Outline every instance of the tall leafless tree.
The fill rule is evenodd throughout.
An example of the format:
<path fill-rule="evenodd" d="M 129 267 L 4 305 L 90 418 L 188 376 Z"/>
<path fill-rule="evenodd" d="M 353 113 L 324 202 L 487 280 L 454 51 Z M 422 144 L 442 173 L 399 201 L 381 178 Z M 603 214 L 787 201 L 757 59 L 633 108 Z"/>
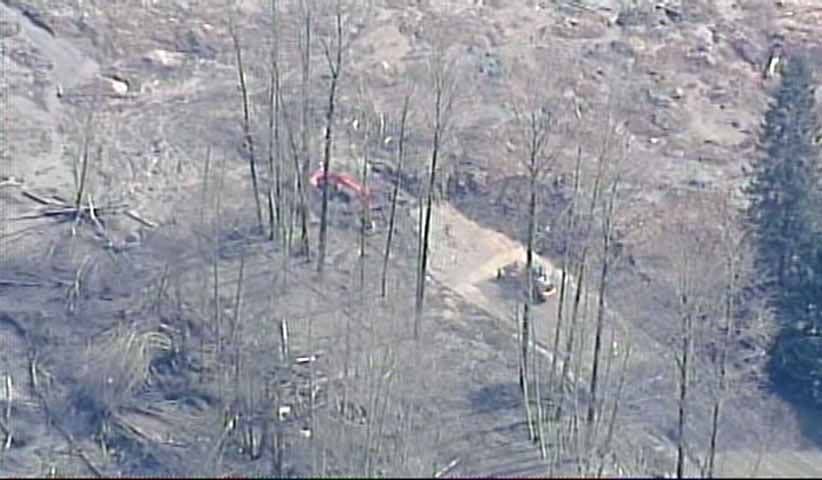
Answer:
<path fill-rule="evenodd" d="M 434 44 L 428 66 L 429 80 L 432 95 L 431 128 L 431 151 L 427 187 L 425 194 L 425 213 L 420 242 L 420 250 L 416 286 L 414 325 L 414 338 L 419 340 L 420 326 L 424 303 L 426 280 L 428 270 L 429 242 L 432 221 L 433 201 L 437 179 L 438 165 L 442 147 L 449 129 L 453 114 L 453 109 L 457 93 L 458 81 L 455 61 L 449 58 L 443 41 L 439 39 Z"/>
<path fill-rule="evenodd" d="M 327 181 L 327 176 L 330 172 L 333 142 L 333 132 L 338 85 L 343 69 L 343 53 L 344 49 L 343 26 L 343 12 L 341 0 L 334 0 L 334 32 L 331 44 L 321 37 L 324 54 L 328 65 L 329 73 L 328 99 L 326 115 L 326 123 L 324 137 L 323 163 L 322 168 L 323 174 L 326 179 L 322 184 L 322 199 L 317 264 L 317 270 L 319 274 L 323 274 L 326 252 L 329 181 Z"/>
<path fill-rule="evenodd" d="M 559 358 L 564 355 L 560 351 L 560 343 L 564 325 L 566 304 L 569 291 L 569 279 L 568 271 L 571 266 L 571 257 L 570 252 L 571 238 L 576 228 L 578 214 L 576 206 L 578 202 L 580 173 L 582 158 L 582 149 L 580 145 L 577 149 L 576 162 L 573 178 L 573 188 L 570 202 L 564 213 L 565 224 L 565 230 L 562 237 L 562 258 L 560 266 L 560 276 L 558 290 L 558 301 L 556 322 L 552 350 L 554 354 L 552 359 L 548 382 L 549 394 L 554 394 L 562 391 L 561 386 L 565 379 L 562 375 L 559 380 L 560 389 L 555 386 L 556 376 Z"/>
<path fill-rule="evenodd" d="M 268 166 L 269 172 L 269 186 L 267 195 L 269 220 L 269 239 L 273 241 L 276 235 L 280 235 L 283 227 L 283 220 L 282 205 L 283 201 L 282 190 L 282 172 L 280 134 L 280 93 L 281 83 L 280 60 L 280 16 L 278 0 L 271 0 L 270 5 L 272 27 L 270 57 L 270 72 L 268 98 L 269 120 Z"/>
<path fill-rule="evenodd" d="M 300 122 L 300 154 L 301 162 L 297 162 L 298 168 L 296 174 L 300 177 L 297 185 L 299 192 L 300 245 L 299 250 L 300 255 L 310 256 L 309 232 L 308 228 L 309 216 L 308 197 L 307 193 L 311 151 L 310 144 L 310 115 L 311 88 L 310 87 L 312 34 L 313 24 L 313 0 L 300 0 L 300 7 L 299 11 L 301 27 L 299 37 L 301 72 L 301 80 L 300 93 L 301 99 Z"/>
<path fill-rule="evenodd" d="M 264 228 L 262 209 L 260 199 L 256 156 L 255 151 L 252 130 L 247 77 L 243 62 L 243 51 L 239 35 L 233 14 L 229 18 L 229 31 L 232 39 L 242 99 L 243 115 L 243 120 L 242 124 L 245 150 L 249 156 L 249 166 L 255 206 L 255 211 L 259 229 L 262 231 Z"/>
<path fill-rule="evenodd" d="M 380 286 L 380 294 L 384 299 L 386 295 L 387 276 L 393 238 L 394 236 L 397 203 L 401 185 L 405 155 L 406 127 L 409 111 L 410 102 L 412 97 L 412 91 L 405 94 L 400 116 L 399 137 L 397 140 L 396 161 L 393 190 L 391 196 L 391 202 L 385 248 L 384 250 Z"/>
<path fill-rule="evenodd" d="M 707 456 L 704 467 L 704 475 L 708 478 L 713 478 L 716 472 L 716 456 L 725 402 L 731 394 L 736 373 L 732 362 L 734 355 L 734 345 L 750 335 L 740 318 L 741 314 L 740 302 L 744 291 L 750 287 L 754 280 L 752 273 L 753 248 L 747 231 L 742 228 L 741 211 L 733 205 L 731 192 L 720 192 L 712 203 L 715 207 L 713 211 L 716 224 L 718 232 L 716 263 L 719 267 L 718 307 L 716 313 L 720 324 L 710 332 L 719 340 L 711 343 L 718 343 L 718 358 L 714 361 L 715 389 L 711 409 L 711 425 Z M 754 333 L 767 338 L 768 331 Z M 758 329 L 759 325 L 753 325 L 753 329 Z M 767 344 L 761 341 L 755 343 Z"/>
<path fill-rule="evenodd" d="M 525 286 L 525 300 L 523 305 L 520 332 L 520 360 L 519 383 L 526 406 L 531 402 L 529 391 L 529 378 L 533 377 L 535 392 L 535 404 L 537 408 L 536 429 L 529 429 L 532 435 L 532 440 L 538 440 L 541 454 L 545 458 L 547 451 L 543 430 L 544 420 L 541 390 L 541 379 L 536 371 L 529 375 L 528 365 L 530 361 L 536 366 L 537 358 L 529 359 L 530 344 L 536 342 L 536 325 L 533 324 L 532 309 L 537 300 L 535 295 L 534 272 L 543 270 L 541 265 L 538 269 L 535 259 L 536 232 L 538 227 L 539 189 L 546 173 L 559 153 L 551 141 L 554 137 L 558 112 L 554 111 L 554 106 L 544 94 L 538 81 L 544 81 L 543 74 L 538 77 L 532 72 L 528 71 L 523 74 L 527 77 L 526 92 L 523 99 L 514 101 L 515 141 L 521 147 L 522 157 L 520 161 L 528 178 L 528 198 L 526 216 L 528 225 L 526 243 L 526 252 L 524 278 L 520 279 L 520 284 Z M 532 422 L 530 409 L 526 409 L 527 422 Z"/>
<path fill-rule="evenodd" d="M 607 194 L 602 200 L 599 234 L 601 240 L 600 263 L 600 272 L 597 289 L 597 304 L 591 376 L 589 390 L 590 398 L 586 418 L 588 429 L 588 446 L 590 446 L 600 404 L 599 396 L 601 359 L 605 321 L 605 297 L 607 293 L 608 278 L 614 254 L 613 245 L 615 226 L 616 205 L 622 174 L 620 170 L 623 157 L 628 153 L 629 137 L 623 129 L 623 125 L 609 113 L 607 120 L 607 128 L 598 160 L 592 207 L 598 200 L 598 193 L 602 187 Z"/>

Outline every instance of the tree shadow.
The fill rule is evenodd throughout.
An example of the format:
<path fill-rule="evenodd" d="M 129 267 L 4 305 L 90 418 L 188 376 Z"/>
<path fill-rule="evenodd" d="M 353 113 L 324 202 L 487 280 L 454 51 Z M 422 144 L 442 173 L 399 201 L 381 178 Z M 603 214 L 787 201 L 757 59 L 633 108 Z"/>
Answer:
<path fill-rule="evenodd" d="M 521 392 L 517 383 L 500 383 L 483 386 L 469 393 L 469 400 L 472 407 L 478 413 L 482 413 L 516 409 L 521 405 Z"/>
<path fill-rule="evenodd" d="M 808 397 L 807 387 L 794 376 L 787 374 L 785 365 L 780 361 L 781 357 L 779 350 L 779 339 L 778 337 L 771 351 L 770 359 L 766 367 L 769 382 L 767 386 L 769 393 L 773 394 L 788 404 L 795 415 L 803 439 L 816 447 L 822 448 L 822 409 L 819 402 Z M 786 334 L 780 333 L 780 338 Z"/>

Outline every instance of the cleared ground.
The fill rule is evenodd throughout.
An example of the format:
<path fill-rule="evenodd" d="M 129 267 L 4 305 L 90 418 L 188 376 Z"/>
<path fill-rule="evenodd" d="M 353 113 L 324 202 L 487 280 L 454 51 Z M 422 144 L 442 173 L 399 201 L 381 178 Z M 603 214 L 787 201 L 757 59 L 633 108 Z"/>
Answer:
<path fill-rule="evenodd" d="M 347 321 L 354 325 L 357 361 L 369 372 L 369 317 L 381 325 L 378 336 L 394 346 L 395 369 L 408 375 L 392 394 L 388 412 L 417 426 L 386 433 L 385 457 L 378 461 L 391 474 L 426 474 L 458 460 L 449 475 L 540 476 L 546 469 L 527 437 L 516 379 L 515 304 L 501 294 L 492 279 L 498 267 L 525 257 L 520 238 L 522 218 L 479 203 L 480 216 L 460 202 L 439 205 L 435 211 L 430 296 L 424 330 L 431 337 L 422 353 L 410 344 L 414 208 L 404 209 L 390 284 L 394 306 L 368 295 L 368 317 L 357 304 L 358 260 L 353 230 L 332 229 L 331 274 L 321 285 L 308 265 L 293 265 L 291 294 L 271 295 L 280 280 L 282 253 L 251 232 L 247 166 L 241 152 L 237 82 L 222 4 L 173 2 L 158 4 L 3 0 L 2 8 L 2 167 L 0 171 L 0 375 L 13 379 L 11 400 L 0 387 L 0 403 L 12 404 L 16 442 L 0 464 L 2 476 L 89 472 L 88 463 L 110 474 L 121 472 L 186 473 L 184 459 L 210 456 L 222 433 L 220 382 L 185 369 L 155 372 L 159 386 L 138 400 L 166 414 L 120 409 L 113 424 L 137 426 L 111 453 L 100 447 L 95 410 L 81 400 L 88 341 L 125 322 L 141 332 L 163 331 L 203 365 L 230 361 L 168 332 L 193 330 L 191 340 L 212 339 L 208 296 L 213 233 L 225 241 L 219 260 L 226 318 L 232 317 L 241 252 L 247 252 L 243 319 L 250 364 L 268 365 L 278 348 L 277 319 L 291 318 L 295 356 L 322 349 L 330 352 L 318 368 L 331 378 L 340 372 Z M 376 111 L 395 121 L 399 80 L 420 75 L 429 30 L 439 23 L 449 24 L 454 51 L 465 57 L 473 74 L 472 101 L 463 104 L 445 172 L 478 167 L 494 181 L 519 172 L 517 156 L 496 133 L 510 117 L 503 100 L 518 84 L 504 74 L 525 45 L 553 52 L 558 70 L 570 74 L 558 82 L 557 93 L 574 98 L 584 116 L 598 115 L 608 80 L 627 78 L 626 95 L 634 101 L 620 108 L 638 142 L 623 218 L 638 225 L 625 240 L 641 272 L 655 279 L 655 233 L 678 204 L 671 193 L 737 185 L 742 180 L 740 159 L 750 153 L 769 84 L 761 75 L 772 31 L 784 32 L 791 47 L 818 51 L 819 15 L 812 2 L 787 2 L 779 12 L 768 2 L 697 2 L 651 11 L 618 25 L 614 2 L 586 2 L 587 10 L 562 2 L 487 2 L 376 2 L 375 20 L 356 41 L 351 72 L 365 72 Z M 630 339 L 635 347 L 620 425 L 622 436 L 659 456 L 652 473 L 670 470 L 675 412 L 671 349 L 657 340 L 669 313 L 635 293 L 649 290 L 626 273 L 609 293 L 608 339 L 619 349 Z M 757 397 L 753 404 L 730 404 L 721 471 L 728 475 L 819 475 L 819 449 L 797 439 L 801 418 L 761 419 L 781 409 Z M 22 194 L 23 189 L 49 201 L 72 202 L 85 122 L 94 110 L 93 136 L 104 148 L 95 160 L 90 188 L 95 205 L 125 204 L 149 224 L 118 213 L 104 216 L 104 234 L 88 223 L 75 228 L 44 218 L 16 220 L 50 208 Z M 212 179 L 226 158 L 222 217 L 214 213 L 214 182 L 208 191 L 202 183 L 206 143 L 212 146 Z M 539 350 L 549 363 L 557 297 L 537 309 Z M 265 1 L 242 2 L 245 39 L 266 36 Z M 294 472 L 306 471 L 308 446 L 295 423 L 289 437 Z M 268 462 L 246 462 L 240 453 L 225 458 L 225 471 L 269 473 Z M 424 134 L 417 128 L 410 169 L 417 172 L 426 160 Z M 265 69 L 253 65 L 255 96 L 263 106 Z M 401 437 L 414 445 L 404 465 L 392 464 L 391 454 L 402 452 Z M 186 303 L 165 297 L 163 284 L 178 283 Z M 54 414 L 49 414 L 29 372 L 39 364 L 38 380 Z M 597 143 L 597 131 L 580 131 L 577 140 L 588 147 Z M 334 158 L 354 171 L 358 162 L 341 148 Z M 57 417 L 70 437 L 48 429 L 47 416 Z M 273 385 L 277 369 L 264 367 L 254 373 Z M 378 259 L 382 236 L 370 239 L 370 258 Z M 314 346 L 306 339 L 307 318 L 314 318 Z M 353 425 L 345 433 L 360 442 L 366 434 Z M 380 138 L 382 160 L 391 160 L 391 148 Z M 66 313 L 67 300 L 74 298 L 80 312 Z M 703 433 L 707 411 L 695 415 Z M 368 262 L 373 283 L 379 261 Z M 329 388 L 328 399 L 343 395 L 340 389 Z M 251 47 L 250 58 L 266 58 Z M 172 420 L 177 434 L 162 426 Z"/>

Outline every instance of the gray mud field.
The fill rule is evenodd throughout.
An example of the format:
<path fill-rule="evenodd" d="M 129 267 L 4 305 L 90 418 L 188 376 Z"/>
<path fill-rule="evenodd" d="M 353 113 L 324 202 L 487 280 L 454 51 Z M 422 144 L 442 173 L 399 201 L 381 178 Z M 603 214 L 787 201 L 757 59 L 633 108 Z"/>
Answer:
<path fill-rule="evenodd" d="M 237 1 L 186 1 L 0 0 L 0 472 L 0 477 L 229 476 L 504 477 L 671 476 L 677 454 L 677 256 L 693 235 L 670 225 L 689 220 L 710 235 L 712 192 L 744 184 L 743 160 L 755 150 L 755 134 L 771 87 L 760 74 L 770 50 L 769 29 L 783 29 L 788 47 L 818 53 L 822 20 L 808 2 L 784 2 L 797 15 L 779 16 L 764 2 L 656 2 L 667 6 L 627 8 L 617 1 Z M 817 412 L 796 411 L 767 388 L 760 351 L 769 326 L 756 324 L 746 330 L 748 346 L 733 352 L 735 378 L 726 394 L 717 452 L 717 475 L 818 477 L 822 471 Z M 534 253 L 559 278 L 564 268 L 568 287 L 530 310 L 526 403 L 521 382 L 523 299 L 494 278 L 497 270 L 526 257 L 530 182 L 524 110 L 554 115 L 536 182 Z M 700 332 L 691 382 L 685 472 L 692 477 L 703 474 L 716 388 L 710 325 Z M 625 142 L 631 153 L 620 156 L 613 250 L 601 252 L 602 207 L 588 207 L 598 166 Z M 333 169 L 368 185 L 368 202 L 340 186 L 327 205 L 327 247 L 322 272 L 317 271 L 323 195 L 306 180 L 328 158 Z M 427 230 L 428 247 L 423 308 L 416 310 L 421 238 Z M 698 260 L 706 299 L 715 289 L 716 261 Z M 336 45 L 343 45 L 332 122 L 328 122 Z M 607 258 L 614 258 L 605 290 L 598 281 Z M 429 182 L 435 137 L 439 141 L 435 181 Z M 403 97 L 412 93 L 405 128 L 401 130 Z M 430 227 L 422 226 L 429 191 L 432 199 Z M 398 163 L 401 132 L 404 136 L 402 172 Z M 342 6 L 338 31 L 333 5 Z M 391 255 L 384 259 L 391 227 Z M 305 232 L 310 252 L 300 251 Z"/>

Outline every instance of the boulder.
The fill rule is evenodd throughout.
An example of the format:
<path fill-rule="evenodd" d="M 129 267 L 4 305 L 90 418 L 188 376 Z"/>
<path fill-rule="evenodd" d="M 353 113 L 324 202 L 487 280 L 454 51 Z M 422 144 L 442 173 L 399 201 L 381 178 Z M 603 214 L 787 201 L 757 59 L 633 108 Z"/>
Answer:
<path fill-rule="evenodd" d="M 182 53 L 174 52 L 160 49 L 156 49 L 149 52 L 143 56 L 143 60 L 149 63 L 159 66 L 170 68 L 179 67 L 183 62 L 186 56 Z"/>

